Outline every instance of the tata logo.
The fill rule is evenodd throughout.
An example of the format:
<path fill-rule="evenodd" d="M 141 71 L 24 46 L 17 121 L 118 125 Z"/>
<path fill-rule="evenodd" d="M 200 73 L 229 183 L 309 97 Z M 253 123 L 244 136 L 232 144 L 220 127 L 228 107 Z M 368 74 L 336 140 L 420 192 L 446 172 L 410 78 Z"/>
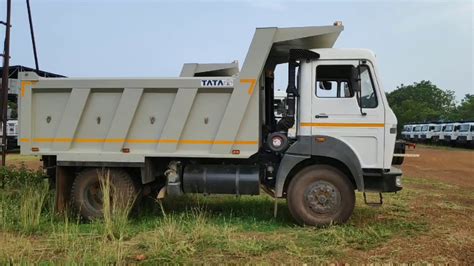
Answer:
<path fill-rule="evenodd" d="M 233 85 L 233 81 L 229 79 L 227 80 L 201 80 L 201 86 L 204 87 L 232 87 Z"/>

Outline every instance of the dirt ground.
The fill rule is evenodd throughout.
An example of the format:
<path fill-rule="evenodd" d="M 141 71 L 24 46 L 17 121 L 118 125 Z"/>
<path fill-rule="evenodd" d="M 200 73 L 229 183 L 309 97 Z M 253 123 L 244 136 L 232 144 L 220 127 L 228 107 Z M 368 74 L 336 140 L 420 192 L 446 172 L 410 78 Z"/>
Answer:
<path fill-rule="evenodd" d="M 474 187 L 474 151 L 470 150 L 453 149 L 441 147 L 418 146 L 414 149 L 410 149 L 408 153 L 417 154 L 421 157 L 406 158 L 402 168 L 405 176 L 427 179 L 432 179 L 462 186 L 469 187 Z"/>
<path fill-rule="evenodd" d="M 11 154 L 7 154 L 7 158 L 6 163 L 7 161 L 7 166 L 19 167 L 23 167 L 23 166 L 29 169 L 36 170 L 37 170 L 41 169 L 42 163 L 40 160 L 40 157 L 32 156 L 23 156 L 16 153 L 9 153 Z"/>

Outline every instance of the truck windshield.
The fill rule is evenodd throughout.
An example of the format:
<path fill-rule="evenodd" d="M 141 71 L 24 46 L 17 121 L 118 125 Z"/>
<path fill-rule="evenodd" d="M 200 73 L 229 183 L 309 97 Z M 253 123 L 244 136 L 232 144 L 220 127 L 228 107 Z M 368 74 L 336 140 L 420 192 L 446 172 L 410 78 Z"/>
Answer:
<path fill-rule="evenodd" d="M 434 130 L 432 131 L 436 132 L 440 132 L 441 128 L 441 126 L 437 125 L 439 126 L 434 126 Z"/>
<path fill-rule="evenodd" d="M 444 130 L 444 132 L 452 132 L 453 130 L 453 125 L 447 125 Z"/>
<path fill-rule="evenodd" d="M 421 130 L 421 126 L 417 126 L 414 128 L 414 132 L 419 132 Z"/>
<path fill-rule="evenodd" d="M 469 124 L 465 124 L 460 126 L 460 130 L 458 131 L 463 132 L 468 132 L 470 127 L 470 126 Z"/>
<path fill-rule="evenodd" d="M 422 125 L 422 131 L 428 131 L 429 126 L 428 125 L 424 125 L 423 127 Z"/>

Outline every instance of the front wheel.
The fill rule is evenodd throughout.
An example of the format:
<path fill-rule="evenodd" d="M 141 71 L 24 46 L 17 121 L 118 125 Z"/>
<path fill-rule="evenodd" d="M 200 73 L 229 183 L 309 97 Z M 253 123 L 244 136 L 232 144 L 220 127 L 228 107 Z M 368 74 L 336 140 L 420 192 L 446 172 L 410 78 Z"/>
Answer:
<path fill-rule="evenodd" d="M 287 192 L 287 199 L 289 210 L 293 217 L 300 225 L 323 226 L 335 223 L 343 223 L 347 221 L 351 215 L 353 211 L 355 203 L 355 194 L 353 185 L 349 180 L 342 172 L 331 166 L 327 165 L 314 165 L 302 169 L 290 182 Z"/>

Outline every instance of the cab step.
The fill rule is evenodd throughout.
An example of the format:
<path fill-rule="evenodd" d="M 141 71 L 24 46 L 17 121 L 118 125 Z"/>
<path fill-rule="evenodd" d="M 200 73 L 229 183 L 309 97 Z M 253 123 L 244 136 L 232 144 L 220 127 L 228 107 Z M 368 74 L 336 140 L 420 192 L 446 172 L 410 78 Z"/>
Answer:
<path fill-rule="evenodd" d="M 382 193 L 378 193 L 379 195 L 379 201 L 377 202 L 369 202 L 367 199 L 366 193 L 364 192 L 363 191 L 364 203 L 367 205 L 373 207 L 380 207 L 383 203 L 383 198 Z"/>

